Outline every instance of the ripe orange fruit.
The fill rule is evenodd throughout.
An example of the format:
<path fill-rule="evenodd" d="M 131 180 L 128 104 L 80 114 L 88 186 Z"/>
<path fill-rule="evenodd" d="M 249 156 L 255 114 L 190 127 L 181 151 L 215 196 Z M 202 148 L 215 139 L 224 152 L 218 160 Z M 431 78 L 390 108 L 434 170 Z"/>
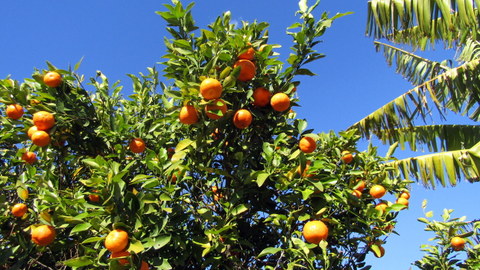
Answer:
<path fill-rule="evenodd" d="M 11 212 L 14 216 L 19 217 L 23 217 L 26 213 L 28 209 L 28 208 L 25 204 L 21 203 L 16 203 L 12 208 Z"/>
<path fill-rule="evenodd" d="M 397 204 L 401 204 L 407 206 L 408 208 L 409 203 L 408 199 L 406 199 L 402 197 L 401 197 L 399 198 L 398 198 L 396 202 Z"/>
<path fill-rule="evenodd" d="M 224 116 L 227 110 L 227 106 L 225 101 L 221 99 L 216 99 L 213 103 L 207 104 L 205 107 L 206 114 L 208 118 L 215 120 L 217 120 Z M 219 110 L 221 113 L 221 115 L 218 114 Z"/>
<path fill-rule="evenodd" d="M 348 151 L 344 151 L 341 153 L 342 157 L 341 158 L 344 163 L 348 164 L 352 162 L 353 160 L 353 155 Z"/>
<path fill-rule="evenodd" d="M 274 110 L 277 111 L 282 112 L 287 110 L 290 106 L 290 98 L 284 93 L 277 93 L 271 97 L 270 102 L 271 105 Z"/>
<path fill-rule="evenodd" d="M 305 136 L 307 137 L 304 137 L 300 140 L 299 145 L 300 150 L 305 153 L 311 153 L 315 151 L 317 145 L 316 144 L 315 140 L 311 137 Z"/>
<path fill-rule="evenodd" d="M 370 190 L 370 194 L 373 198 L 377 198 L 377 199 L 382 197 L 386 194 L 386 190 L 383 186 L 379 185 L 373 185 Z"/>
<path fill-rule="evenodd" d="M 179 115 L 179 119 L 181 123 L 190 125 L 193 124 L 197 123 L 199 119 L 198 120 L 198 115 L 196 110 L 194 106 L 192 105 L 186 105 L 182 107 Z"/>
<path fill-rule="evenodd" d="M 386 209 L 389 206 L 385 203 L 384 202 L 377 204 L 375 207 L 375 209 L 381 212 L 382 214 L 385 213 Z"/>
<path fill-rule="evenodd" d="M 25 161 L 27 163 L 31 165 L 37 161 L 37 157 L 35 153 L 27 151 L 28 152 L 23 153 L 21 157 L 21 159 Z"/>
<path fill-rule="evenodd" d="M 97 194 L 95 194 L 99 191 L 97 190 L 93 190 L 94 194 L 89 194 L 88 197 L 91 202 L 100 202 L 100 196 Z"/>
<path fill-rule="evenodd" d="M 110 256 L 110 259 L 112 259 L 120 257 L 129 257 L 130 255 L 130 253 L 126 251 L 122 251 L 118 252 L 112 252 Z M 120 259 L 118 260 L 119 264 L 124 265 L 125 265 L 129 264 L 129 260 L 125 258 L 124 259 Z"/>
<path fill-rule="evenodd" d="M 233 118 L 233 122 L 235 126 L 236 127 L 240 129 L 244 129 L 248 127 L 251 124 L 252 120 L 252 115 L 249 110 L 243 109 L 239 109 L 235 114 Z"/>
<path fill-rule="evenodd" d="M 50 136 L 47 132 L 43 131 L 37 131 L 32 134 L 32 139 L 31 137 L 33 144 L 34 144 L 41 147 L 47 146 L 50 142 L 51 140 Z"/>
<path fill-rule="evenodd" d="M 214 99 L 218 99 L 221 96 L 222 92 L 222 84 L 217 80 L 213 78 L 207 78 L 201 82 L 200 87 L 200 92 L 203 97 L 208 100 Z"/>
<path fill-rule="evenodd" d="M 52 113 L 45 111 L 40 111 L 33 114 L 33 122 L 35 126 L 36 126 L 38 130 L 42 130 L 44 131 L 49 129 L 55 125 L 55 119 Z"/>
<path fill-rule="evenodd" d="M 269 104 L 271 96 L 271 94 L 266 88 L 262 87 L 259 87 L 255 89 L 253 93 L 254 105 L 260 107 L 264 107 Z"/>
<path fill-rule="evenodd" d="M 16 120 L 17 120 L 23 116 L 24 112 L 23 108 L 21 105 L 17 104 L 11 104 L 6 106 L 6 116 L 11 119 Z"/>
<path fill-rule="evenodd" d="M 328 227 L 321 221 L 317 220 L 313 220 L 306 223 L 303 228 L 303 235 L 306 241 L 310 243 L 319 244 L 321 240 L 326 240 L 328 236 Z"/>
<path fill-rule="evenodd" d="M 62 80 L 62 78 L 60 74 L 54 71 L 49 71 L 51 72 L 46 73 L 43 78 L 43 81 L 47 86 L 52 87 L 57 87 L 61 84 Z"/>
<path fill-rule="evenodd" d="M 243 81 L 243 82 L 248 81 L 254 78 L 256 73 L 256 67 L 254 63 L 249 60 L 245 59 L 240 59 L 234 64 L 234 68 L 238 66 L 240 66 L 240 72 L 238 76 L 238 80 Z"/>
<path fill-rule="evenodd" d="M 106 236 L 104 244 L 107 249 L 111 252 L 119 252 L 124 250 L 127 248 L 129 241 L 128 237 L 128 233 L 125 231 L 120 229 L 117 229 L 113 230 Z"/>
<path fill-rule="evenodd" d="M 373 252 L 375 257 L 379 258 L 383 257 L 385 253 L 385 249 L 382 247 L 384 246 L 378 245 L 380 252 L 380 254 L 378 254 L 375 252 Z"/>
<path fill-rule="evenodd" d="M 219 188 L 215 185 L 211 187 L 211 189 L 213 193 L 217 193 L 219 189 L 217 189 Z"/>
<path fill-rule="evenodd" d="M 150 269 L 149 265 L 146 261 L 142 261 L 141 265 L 140 270 L 148 270 Z"/>
<path fill-rule="evenodd" d="M 408 200 L 410 197 L 410 193 L 406 191 L 405 191 L 401 193 L 400 198 L 404 198 Z"/>
<path fill-rule="evenodd" d="M 241 53 L 238 57 L 238 59 L 242 59 L 253 60 L 255 55 L 255 49 L 251 47 L 249 47 Z"/>
<path fill-rule="evenodd" d="M 460 237 L 456 236 L 451 239 L 451 245 L 455 251 L 459 251 L 464 249 L 466 242 L 466 240 Z"/>
<path fill-rule="evenodd" d="M 145 142 L 140 138 L 133 138 L 129 144 L 129 146 L 130 150 L 134 153 L 142 153 L 146 148 Z"/>
<path fill-rule="evenodd" d="M 364 188 L 365 190 L 366 185 L 364 181 L 363 180 L 359 180 L 356 185 L 355 188 L 355 189 L 360 191 L 363 192 Z"/>
<path fill-rule="evenodd" d="M 35 125 L 31 127 L 30 127 L 27 132 L 28 138 L 29 136 L 30 140 L 34 132 L 38 131 L 38 129 Z"/>
<path fill-rule="evenodd" d="M 217 202 L 224 197 L 222 193 L 218 193 L 220 194 L 214 194 L 213 198 L 215 202 L 216 200 Z"/>
<path fill-rule="evenodd" d="M 90 201 L 93 202 L 99 202 L 100 200 L 100 196 L 96 194 L 89 194 L 89 196 L 88 196 Z"/>
<path fill-rule="evenodd" d="M 55 228 L 49 225 L 41 225 L 31 230 L 31 240 L 36 244 L 40 246 L 46 246 L 53 242 L 56 236 Z"/>
<path fill-rule="evenodd" d="M 361 198 L 362 194 L 363 193 L 359 190 L 356 189 L 352 191 L 352 195 L 356 196 L 357 198 Z"/>

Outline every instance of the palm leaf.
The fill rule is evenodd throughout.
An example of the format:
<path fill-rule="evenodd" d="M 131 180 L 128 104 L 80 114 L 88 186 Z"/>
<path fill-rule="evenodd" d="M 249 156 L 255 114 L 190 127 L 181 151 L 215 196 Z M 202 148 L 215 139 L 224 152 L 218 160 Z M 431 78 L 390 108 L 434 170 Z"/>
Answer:
<path fill-rule="evenodd" d="M 429 152 L 448 151 L 464 149 L 467 149 L 480 142 L 480 125 L 427 125 L 425 126 L 419 126 L 390 130 L 385 130 L 376 135 L 385 145 L 386 143 L 391 144 L 398 142 L 402 150 L 404 150 L 407 143 L 411 151 L 423 150 L 423 146 L 427 147 Z"/>
<path fill-rule="evenodd" d="M 353 125 L 349 129 L 354 128 L 358 129 L 362 136 L 369 138 L 371 133 L 379 134 L 384 130 L 390 130 L 414 126 L 414 122 L 415 118 L 419 118 L 425 122 L 431 114 L 430 104 L 433 103 L 433 107 L 437 109 L 441 117 L 445 117 L 445 115 L 448 110 L 466 115 L 471 119 L 475 121 L 480 121 L 480 70 L 479 68 L 480 60 L 476 59 L 466 63 L 456 68 L 447 71 L 423 83 L 391 101 Z"/>
<path fill-rule="evenodd" d="M 437 182 L 444 187 L 448 185 L 455 186 L 460 179 L 466 179 L 470 182 L 474 182 L 479 181 L 480 173 L 480 142 L 473 147 L 467 150 L 460 150 L 437 153 L 404 159 L 387 163 L 384 165 L 395 169 L 391 173 L 399 171 L 402 177 L 406 179 L 413 179 L 422 183 L 425 187 L 435 188 Z"/>
<path fill-rule="evenodd" d="M 446 47 L 450 47 L 464 43 L 469 38 L 476 39 L 478 28 L 478 18 L 479 12 L 477 8 L 480 4 L 479 0 L 472 1 L 467 0 L 370 0 L 368 6 L 367 35 L 372 36 L 377 39 L 384 38 L 396 43 L 408 44 L 415 48 L 425 49 L 428 44 L 433 45 L 438 41 L 442 41 Z"/>
<path fill-rule="evenodd" d="M 413 84 L 417 85 L 426 81 L 449 69 L 449 67 L 439 62 L 429 60 L 399 48 L 380 42 L 373 42 L 378 53 L 381 49 L 390 67 L 395 61 L 396 68 L 396 72 L 400 74 Z"/>
<path fill-rule="evenodd" d="M 480 42 L 479 42 L 475 40 L 468 39 L 463 47 L 461 52 L 458 58 L 458 61 L 466 62 L 471 61 L 475 59 L 480 59 Z"/>

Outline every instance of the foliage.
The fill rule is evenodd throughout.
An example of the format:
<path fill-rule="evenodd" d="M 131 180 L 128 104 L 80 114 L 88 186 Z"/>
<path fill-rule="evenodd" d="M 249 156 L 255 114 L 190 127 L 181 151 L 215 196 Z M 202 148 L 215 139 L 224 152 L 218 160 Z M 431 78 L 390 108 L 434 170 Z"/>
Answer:
<path fill-rule="evenodd" d="M 443 221 L 431 221 L 427 218 L 434 216 L 432 211 L 427 212 L 425 218 L 419 218 L 419 221 L 426 224 L 425 230 L 436 234 L 430 241 L 435 241 L 435 245 L 422 245 L 422 250 L 426 253 L 425 256 L 413 264 L 420 269 L 430 270 L 435 269 L 458 269 L 457 267 L 464 269 L 478 269 L 480 265 L 480 221 L 476 220 L 472 221 L 465 221 L 466 217 L 458 218 L 452 218 L 451 215 L 453 211 L 445 209 L 442 215 Z M 450 240 L 456 236 L 461 237 L 467 240 L 465 248 L 457 251 L 451 247 Z M 426 204 L 424 201 L 424 209 Z"/>
<path fill-rule="evenodd" d="M 382 51 L 389 65 L 395 64 L 397 73 L 413 84 L 413 88 L 379 108 L 350 127 L 358 130 L 364 138 L 379 137 L 383 142 L 392 145 L 392 153 L 398 142 L 403 147 L 407 143 L 414 152 L 426 148 L 437 153 L 394 161 L 386 165 L 399 169 L 402 176 L 408 179 L 412 178 L 422 183 L 427 187 L 434 187 L 438 184 L 454 186 L 461 178 L 473 182 L 479 181 L 480 173 L 479 133 L 475 131 L 479 125 L 472 124 L 446 125 L 442 123 L 449 121 L 448 113 L 452 112 L 466 117 L 474 123 L 479 122 L 480 110 L 479 72 L 478 65 L 478 1 L 448 1 L 370 0 L 368 6 L 367 35 L 374 37 L 377 51 Z M 415 52 L 432 48 L 442 42 L 449 52 L 458 55 L 457 59 L 448 59 L 440 62 L 427 59 Z M 439 121 L 443 124 L 429 125 L 433 121 Z"/>
<path fill-rule="evenodd" d="M 299 1 L 299 22 L 292 25 L 288 33 L 293 39 L 292 53 L 285 64 L 276 58 L 273 44 L 268 44 L 268 24 L 263 22 L 243 23 L 238 27 L 230 22 L 230 13 L 225 13 L 205 29 L 196 27 L 191 12 L 193 3 L 185 7 L 178 1 L 172 1 L 159 15 L 166 20 L 172 39 L 165 39 L 166 52 L 163 73 L 171 84 L 161 83 L 156 68 L 149 68 L 147 74 L 131 75 L 133 94 L 126 98 L 121 95 L 122 87 L 118 82 L 111 84 L 101 71 L 88 84 L 94 91 L 90 93 L 84 85 L 84 78 L 76 73 L 77 67 L 63 71 L 48 63 L 49 70 L 36 70 L 32 78 L 21 83 L 8 78 L 0 81 L 0 96 L 4 104 L 18 103 L 27 110 L 19 121 L 1 117 L 0 196 L 0 261 L 4 269 L 35 269 L 95 268 L 126 269 L 118 260 L 111 260 L 103 244 L 106 235 L 114 228 L 121 228 L 129 233 L 129 263 L 137 269 L 143 260 L 158 269 L 297 269 L 369 269 L 364 260 L 370 250 L 379 255 L 381 245 L 392 231 L 398 214 L 405 206 L 389 202 L 385 212 L 374 208 L 379 201 L 367 193 L 372 184 L 382 184 L 392 197 L 407 189 L 409 182 L 389 175 L 390 168 L 381 165 L 389 159 L 378 156 L 375 146 L 361 152 L 356 147 L 357 131 L 319 133 L 307 128 L 307 121 L 295 118 L 295 111 L 275 112 L 270 106 L 256 107 L 252 105 L 252 91 L 261 85 L 273 93 L 283 92 L 290 96 L 294 107 L 298 101 L 293 91 L 300 82 L 295 80 L 300 75 L 314 75 L 305 65 L 324 56 L 314 49 L 323 34 L 341 14 L 331 17 L 324 13 L 316 20 L 313 12 L 318 3 L 308 7 L 307 1 Z M 206 118 L 204 107 L 213 101 L 203 100 L 198 91 L 200 82 L 209 76 L 220 80 L 223 87 L 222 97 L 229 109 L 219 120 Z M 52 137 L 51 145 L 42 148 L 32 145 L 26 133 L 31 124 L 31 114 L 41 110 L 55 113 L 56 125 L 48 132 Z M 239 68 L 232 68 L 238 55 L 251 46 L 255 49 L 256 77 L 250 81 L 238 81 Z M 301 236 L 302 225 L 313 219 L 322 220 L 329 228 L 329 237 L 318 245 L 306 243 Z M 39 224 L 53 225 L 57 235 L 53 243 L 43 248 L 30 242 L 30 229 Z M 191 126 L 178 122 L 180 108 L 186 104 L 194 105 L 201 121 Z M 253 123 L 247 129 L 237 129 L 232 122 L 232 115 L 239 109 L 248 109 L 253 115 Z M 310 154 L 301 153 L 297 145 L 302 136 L 312 136 L 317 142 L 317 150 Z M 42 80 L 47 71 L 55 71 L 61 74 L 63 83 L 57 88 L 47 87 Z M 30 209 L 23 218 L 14 218 L 8 210 L 17 201 L 24 201 Z M 142 138 L 148 146 L 144 153 L 134 154 L 127 147 L 132 138 Z M 22 162 L 20 156 L 26 149 L 37 153 L 40 160 L 31 165 Z M 351 194 L 361 179 L 367 186 L 359 198 Z M 341 162 L 344 149 L 354 154 L 352 163 Z M 90 199 L 88 195 L 100 195 L 99 202 Z"/>

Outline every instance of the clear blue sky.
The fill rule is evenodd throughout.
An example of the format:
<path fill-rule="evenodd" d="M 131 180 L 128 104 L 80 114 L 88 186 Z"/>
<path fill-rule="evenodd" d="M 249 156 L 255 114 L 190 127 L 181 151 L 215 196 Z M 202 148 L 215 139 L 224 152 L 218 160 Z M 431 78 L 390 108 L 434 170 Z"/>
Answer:
<path fill-rule="evenodd" d="M 45 61 L 49 61 L 60 68 L 66 68 L 84 57 L 80 72 L 88 78 L 94 76 L 96 70 L 102 70 L 112 81 L 121 80 L 127 96 L 131 83 L 125 74 L 143 72 L 148 67 L 156 64 L 164 53 L 163 38 L 166 34 L 164 21 L 153 12 L 164 9 L 162 5 L 165 1 L 144 0 L 140 1 L 104 0 L 62 1 L 58 0 L 38 1 L 15 0 L 3 2 L 0 20 L 0 30 L 2 37 L 0 44 L 0 79 L 9 75 L 18 80 L 30 77 L 34 67 L 46 68 Z M 331 13 L 354 11 L 352 15 L 338 19 L 324 37 L 324 42 L 317 49 L 328 57 L 309 66 L 318 76 L 300 78 L 302 83 L 298 90 L 301 108 L 297 108 L 298 118 L 307 118 L 310 127 L 319 132 L 331 130 L 339 131 L 346 128 L 374 110 L 409 89 L 410 85 L 386 65 L 383 55 L 375 52 L 371 39 L 365 36 L 367 1 L 351 1 L 323 0 L 317 11 L 327 11 Z M 420 245 L 434 235 L 423 232 L 423 225 L 415 220 L 423 215 L 421 204 L 423 199 L 429 199 L 429 210 L 433 210 L 437 219 L 444 208 L 454 208 L 457 216 L 465 215 L 472 220 L 480 214 L 477 209 L 478 201 L 474 201 L 477 185 L 464 184 L 454 188 L 427 190 L 418 185 L 413 186 L 410 210 L 402 212 L 396 229 L 400 236 L 393 235 L 387 240 L 385 257 L 378 259 L 371 255 L 367 257 L 368 263 L 373 265 L 373 269 L 407 270 L 413 261 L 421 257 Z M 297 9 L 297 0 L 246 0 L 242 1 L 206 0 L 198 1 L 193 13 L 199 27 L 204 27 L 224 11 L 231 10 L 233 19 L 251 21 L 255 19 L 270 22 L 270 43 L 283 44 L 279 51 L 283 60 L 288 56 L 291 40 L 284 30 L 295 21 L 294 13 Z"/>

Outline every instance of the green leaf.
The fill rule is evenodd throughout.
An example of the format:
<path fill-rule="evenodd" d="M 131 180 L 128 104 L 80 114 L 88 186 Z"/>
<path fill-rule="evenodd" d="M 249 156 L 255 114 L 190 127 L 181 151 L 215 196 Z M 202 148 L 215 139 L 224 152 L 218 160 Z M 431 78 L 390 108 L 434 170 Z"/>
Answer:
<path fill-rule="evenodd" d="M 298 4 L 299 6 L 299 10 L 304 13 L 306 12 L 308 7 L 307 4 L 307 0 L 300 0 Z"/>
<path fill-rule="evenodd" d="M 257 179 L 256 181 L 258 186 L 260 187 L 264 184 L 265 180 L 269 177 L 270 174 L 266 173 L 260 173 L 257 175 Z"/>
<path fill-rule="evenodd" d="M 302 68 L 300 69 L 298 69 L 295 74 L 298 75 L 316 76 L 317 75 L 308 69 Z"/>
<path fill-rule="evenodd" d="M 399 211 L 404 209 L 408 207 L 402 204 L 394 204 L 389 207 L 389 208 L 394 211 Z"/>
<path fill-rule="evenodd" d="M 83 257 L 79 257 L 67 260 L 68 261 L 63 261 L 63 264 L 70 267 L 82 267 L 93 264 L 94 262 L 94 261 L 91 257 L 87 256 L 81 256 Z"/>
<path fill-rule="evenodd" d="M 213 250 L 212 246 L 209 244 L 207 244 L 205 248 L 202 252 L 202 257 L 204 257 Z"/>
<path fill-rule="evenodd" d="M 174 162 L 184 159 L 186 156 L 186 152 L 184 151 L 180 151 L 178 152 L 177 152 L 172 156 L 171 161 Z"/>
<path fill-rule="evenodd" d="M 324 190 L 324 187 L 322 183 L 323 182 L 317 181 L 310 181 L 315 188 L 321 192 L 325 191 Z"/>
<path fill-rule="evenodd" d="M 428 202 L 425 198 L 422 202 L 422 209 L 425 209 L 427 205 Z"/>
<path fill-rule="evenodd" d="M 180 141 L 175 148 L 175 152 L 177 152 L 181 151 L 189 146 L 193 144 L 193 141 L 189 139 L 185 139 L 181 141 Z"/>
<path fill-rule="evenodd" d="M 132 250 L 135 253 L 140 253 L 144 250 L 144 246 L 143 246 L 142 242 L 136 239 L 132 239 L 131 241 L 130 239 L 130 243 L 127 251 L 131 252 Z"/>
<path fill-rule="evenodd" d="M 70 235 L 72 235 L 72 234 L 88 230 L 92 225 L 89 223 L 80 223 L 82 224 L 78 224 L 71 230 Z"/>
<path fill-rule="evenodd" d="M 139 174 L 140 175 L 136 175 L 130 182 L 130 184 L 136 184 L 137 182 L 141 182 L 146 181 L 152 178 L 154 178 L 154 177 L 149 175 Z"/>
<path fill-rule="evenodd" d="M 277 253 L 278 252 L 282 250 L 281 248 L 267 247 L 269 248 L 266 248 L 260 252 L 260 254 L 256 257 L 260 258 L 267 255 L 272 254 L 272 255 Z"/>
<path fill-rule="evenodd" d="M 104 240 L 104 237 L 91 237 L 86 239 L 81 243 L 84 244 L 95 242 L 96 242 Z"/>
<path fill-rule="evenodd" d="M 386 158 L 390 158 L 393 154 L 398 146 L 398 142 L 396 142 L 391 145 L 390 146 L 386 155 Z"/>
<path fill-rule="evenodd" d="M 77 71 L 80 67 L 81 63 L 82 64 L 84 57 L 82 56 L 80 60 L 74 65 L 74 71 Z"/>
<path fill-rule="evenodd" d="M 170 234 L 168 235 L 163 235 L 159 237 L 155 238 L 155 243 L 154 247 L 155 249 L 159 249 L 161 248 L 170 242 L 171 238 L 172 238 Z"/>
<path fill-rule="evenodd" d="M 310 195 L 314 193 L 314 191 L 310 189 L 306 189 L 302 191 L 301 190 L 302 195 L 302 199 L 305 200 L 307 200 L 310 196 Z"/>
<path fill-rule="evenodd" d="M 427 224 L 429 223 L 428 219 L 424 218 L 418 218 L 417 220 L 420 222 Z"/>
<path fill-rule="evenodd" d="M 289 160 L 291 160 L 295 159 L 300 155 L 301 151 L 300 149 L 297 149 L 295 152 L 290 155 Z"/>
<path fill-rule="evenodd" d="M 234 216 L 235 216 L 247 211 L 248 209 L 248 208 L 245 204 L 241 204 L 237 206 L 230 211 L 230 213 Z"/>
<path fill-rule="evenodd" d="M 89 166 L 97 169 L 101 167 L 100 166 L 96 160 L 94 159 L 85 159 L 83 160 L 82 161 L 82 162 Z"/>

